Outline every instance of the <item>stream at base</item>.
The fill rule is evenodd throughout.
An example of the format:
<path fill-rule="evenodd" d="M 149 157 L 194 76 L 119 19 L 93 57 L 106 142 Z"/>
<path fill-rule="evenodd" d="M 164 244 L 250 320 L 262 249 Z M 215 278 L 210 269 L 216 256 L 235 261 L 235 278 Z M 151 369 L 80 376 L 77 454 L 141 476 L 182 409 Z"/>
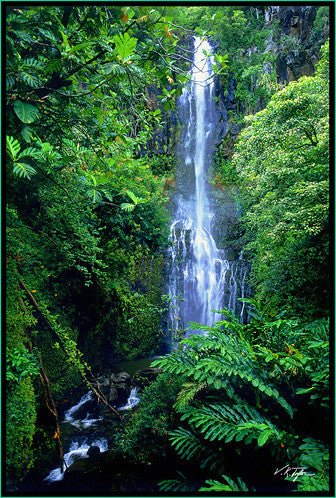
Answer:
<path fill-rule="evenodd" d="M 62 469 L 58 467 L 54 469 L 44 478 L 44 482 L 51 483 L 63 480 L 65 468 L 69 468 L 73 463 L 80 459 L 88 458 L 90 453 L 90 448 L 100 448 L 98 453 L 102 453 L 108 450 L 108 443 L 107 439 L 103 437 L 103 428 L 99 431 L 99 423 L 103 421 L 103 416 L 95 417 L 96 410 L 91 408 L 94 400 L 94 394 L 90 391 L 82 396 L 78 403 L 64 412 L 64 419 L 61 423 L 63 429 L 67 426 L 66 430 L 70 435 L 66 442 L 64 449 L 64 465 Z M 117 408 L 119 411 L 130 410 L 134 408 L 140 400 L 138 396 L 138 389 L 132 388 L 126 404 Z"/>

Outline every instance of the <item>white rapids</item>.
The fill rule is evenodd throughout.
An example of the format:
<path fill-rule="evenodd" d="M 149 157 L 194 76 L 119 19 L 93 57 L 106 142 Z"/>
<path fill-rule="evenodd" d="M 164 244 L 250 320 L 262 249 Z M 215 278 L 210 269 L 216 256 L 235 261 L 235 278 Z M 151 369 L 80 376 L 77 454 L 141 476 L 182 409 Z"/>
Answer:
<path fill-rule="evenodd" d="M 64 460 L 65 464 L 62 469 L 58 467 L 52 470 L 44 480 L 45 482 L 50 483 L 63 480 L 65 469 L 77 460 L 81 458 L 88 458 L 87 452 L 91 446 L 95 446 L 99 447 L 101 452 L 108 451 L 108 441 L 102 437 L 97 437 L 95 438 L 83 436 L 75 436 L 74 440 L 70 441 L 70 445 L 69 449 L 64 455 Z M 62 423 L 67 423 L 77 428 L 81 432 L 91 426 L 93 426 L 99 421 L 103 420 L 103 417 L 96 418 L 92 418 L 89 413 L 86 413 L 86 417 L 82 419 L 76 417 L 78 410 L 83 407 L 86 403 L 94 398 L 93 393 L 90 391 L 82 397 L 78 403 L 66 411 Z M 133 388 L 129 396 L 125 405 L 119 408 L 119 410 L 128 410 L 137 405 L 140 400 L 137 394 L 137 388 Z"/>

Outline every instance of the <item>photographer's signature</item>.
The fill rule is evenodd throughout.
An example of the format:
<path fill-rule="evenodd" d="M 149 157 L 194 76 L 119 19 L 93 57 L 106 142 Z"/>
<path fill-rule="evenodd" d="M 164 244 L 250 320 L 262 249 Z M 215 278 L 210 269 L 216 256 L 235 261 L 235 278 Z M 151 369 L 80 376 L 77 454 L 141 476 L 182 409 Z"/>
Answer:
<path fill-rule="evenodd" d="M 304 475 L 307 476 L 313 476 L 316 474 L 312 473 L 308 473 L 306 467 L 298 467 L 300 466 L 294 467 L 289 466 L 291 465 L 287 465 L 279 469 L 277 468 L 273 475 L 275 475 L 279 474 L 285 477 L 286 478 L 294 478 L 293 481 L 296 481 L 297 478 Z"/>

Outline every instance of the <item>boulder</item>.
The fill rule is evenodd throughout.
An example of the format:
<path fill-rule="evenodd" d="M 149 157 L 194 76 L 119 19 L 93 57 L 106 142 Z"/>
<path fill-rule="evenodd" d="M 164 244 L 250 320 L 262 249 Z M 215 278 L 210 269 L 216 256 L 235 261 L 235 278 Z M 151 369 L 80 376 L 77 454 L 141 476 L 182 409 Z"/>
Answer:
<path fill-rule="evenodd" d="M 98 383 L 101 387 L 105 387 L 110 385 L 110 379 L 107 377 L 102 376 L 97 378 Z"/>
<path fill-rule="evenodd" d="M 120 372 L 117 374 L 111 374 L 110 381 L 111 385 L 115 383 L 119 384 L 120 383 L 130 383 L 131 381 L 131 377 L 129 373 L 125 372 Z"/>
<path fill-rule="evenodd" d="M 111 374 L 110 381 L 109 402 L 117 401 L 119 403 L 125 403 L 130 393 L 131 377 L 127 372 L 120 372 L 117 374 Z"/>
<path fill-rule="evenodd" d="M 118 393 L 117 389 L 113 386 L 111 386 L 109 393 L 108 400 L 110 403 L 118 399 Z"/>
<path fill-rule="evenodd" d="M 100 456 L 101 452 L 99 447 L 95 445 L 91 445 L 87 452 L 87 454 L 88 456 L 91 461 L 93 460 L 95 461 L 100 458 Z"/>

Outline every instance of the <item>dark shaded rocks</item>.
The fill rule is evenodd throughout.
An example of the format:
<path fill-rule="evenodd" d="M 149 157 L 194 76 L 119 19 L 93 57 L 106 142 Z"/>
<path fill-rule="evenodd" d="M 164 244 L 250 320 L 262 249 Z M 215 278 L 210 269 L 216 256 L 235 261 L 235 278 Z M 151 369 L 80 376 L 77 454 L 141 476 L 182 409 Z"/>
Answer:
<path fill-rule="evenodd" d="M 88 449 L 87 454 L 90 460 L 93 461 L 97 461 L 98 458 L 100 458 L 101 452 L 99 447 L 94 445 Z"/>
<path fill-rule="evenodd" d="M 122 403 L 126 402 L 128 397 L 130 393 L 131 383 L 131 376 L 126 372 L 121 372 L 117 374 L 111 374 L 110 379 L 110 388 L 108 397 L 109 403 L 113 402 L 118 401 L 118 403 Z"/>
<path fill-rule="evenodd" d="M 147 367 L 147 368 L 137 371 L 134 376 L 133 381 L 136 385 L 142 388 L 146 387 L 154 381 L 156 380 L 158 374 L 162 372 L 162 370 L 158 368 L 154 367 Z"/>
<path fill-rule="evenodd" d="M 116 405 L 120 404 L 124 404 L 127 400 L 130 394 L 131 388 L 131 375 L 124 371 L 125 372 L 113 373 L 108 377 L 106 376 L 102 376 L 97 379 L 97 386 L 100 390 L 107 398 L 109 402 Z"/>
<path fill-rule="evenodd" d="M 64 480 L 76 479 L 80 476 L 81 480 L 83 475 L 91 475 L 99 472 L 101 467 L 105 462 L 105 457 L 106 452 L 101 452 L 98 446 L 93 445 L 89 448 L 87 452 L 87 456 L 79 459 L 73 462 L 66 470 L 64 476 Z"/>
<path fill-rule="evenodd" d="M 289 82 L 297 80 L 303 76 L 314 76 L 316 65 L 320 57 L 320 47 L 327 39 L 329 32 L 329 22 L 326 21 L 322 30 L 318 33 L 314 25 L 319 7 L 320 6 L 306 6 L 294 5 L 292 6 L 274 6 L 266 8 L 265 13 L 265 17 L 266 27 L 270 27 L 276 20 L 279 24 L 279 34 L 278 39 L 273 39 L 273 43 L 277 56 L 276 66 L 279 83 Z"/>

